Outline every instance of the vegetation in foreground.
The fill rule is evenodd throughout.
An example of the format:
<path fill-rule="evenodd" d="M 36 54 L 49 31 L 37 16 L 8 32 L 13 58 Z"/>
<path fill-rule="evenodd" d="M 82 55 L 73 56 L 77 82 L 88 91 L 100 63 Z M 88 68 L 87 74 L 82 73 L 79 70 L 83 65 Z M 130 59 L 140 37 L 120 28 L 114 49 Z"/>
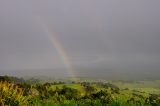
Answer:
<path fill-rule="evenodd" d="M 1 76 L 0 79 L 1 80 L 0 85 L 0 105 L 3 106 L 160 106 L 160 94 L 156 93 L 145 92 L 145 90 L 138 90 L 127 88 L 120 87 L 118 86 L 114 82 L 114 84 L 107 82 L 76 82 L 66 83 L 62 82 L 44 83 L 43 84 L 37 83 L 33 81 L 27 81 L 13 77 Z"/>

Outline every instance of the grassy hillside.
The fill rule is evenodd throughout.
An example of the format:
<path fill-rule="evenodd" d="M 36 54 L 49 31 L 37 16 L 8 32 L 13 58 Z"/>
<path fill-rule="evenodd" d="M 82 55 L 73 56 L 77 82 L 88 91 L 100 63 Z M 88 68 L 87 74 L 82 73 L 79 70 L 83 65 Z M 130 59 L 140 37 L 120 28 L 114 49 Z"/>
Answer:
<path fill-rule="evenodd" d="M 73 82 L 67 83 L 61 82 L 45 83 L 41 83 L 31 80 L 33 81 L 26 81 L 22 83 L 8 82 L 10 80 L 5 81 L 3 77 L 3 80 L 1 80 L 0 87 L 0 105 L 3 106 L 160 106 L 160 89 L 158 85 L 160 81 L 109 81 L 97 82 L 99 81 L 92 82 L 94 81 L 84 82 Z"/>

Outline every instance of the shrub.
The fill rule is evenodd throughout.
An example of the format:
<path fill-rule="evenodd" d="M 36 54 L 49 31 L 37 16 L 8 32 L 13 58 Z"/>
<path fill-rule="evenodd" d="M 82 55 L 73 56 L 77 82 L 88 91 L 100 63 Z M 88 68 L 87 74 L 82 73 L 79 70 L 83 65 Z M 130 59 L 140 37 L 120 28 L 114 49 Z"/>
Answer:
<path fill-rule="evenodd" d="M 17 85 L 11 84 L 7 82 L 0 82 L 0 105 L 3 106 L 9 105 L 10 106 L 28 106 L 29 104 L 29 97 L 25 96 L 23 96 L 23 89 L 18 87 Z"/>

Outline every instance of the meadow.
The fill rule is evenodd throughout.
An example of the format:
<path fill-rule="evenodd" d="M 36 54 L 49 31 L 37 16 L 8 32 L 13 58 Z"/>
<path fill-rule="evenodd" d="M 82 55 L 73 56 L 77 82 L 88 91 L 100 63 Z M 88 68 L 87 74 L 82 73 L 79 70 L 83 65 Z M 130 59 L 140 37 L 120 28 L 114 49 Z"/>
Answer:
<path fill-rule="evenodd" d="M 37 80 L 31 79 L 33 80 L 26 80 L 14 77 L 2 76 L 0 76 L 0 105 L 3 106 L 160 106 L 160 80 L 148 81 L 95 81 L 78 81 L 64 82 L 60 81 L 46 82 L 42 82 Z"/>

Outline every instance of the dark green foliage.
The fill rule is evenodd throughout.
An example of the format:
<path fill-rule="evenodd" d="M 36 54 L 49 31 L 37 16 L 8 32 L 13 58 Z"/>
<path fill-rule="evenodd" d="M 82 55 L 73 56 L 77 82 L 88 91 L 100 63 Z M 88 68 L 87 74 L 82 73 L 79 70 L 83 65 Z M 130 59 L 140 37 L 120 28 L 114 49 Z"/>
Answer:
<path fill-rule="evenodd" d="M 67 86 L 63 86 L 62 90 L 58 93 L 61 95 L 65 95 L 65 97 L 69 100 L 73 99 L 78 100 L 76 99 L 80 98 L 80 92 L 78 90 L 66 87 Z"/>
<path fill-rule="evenodd" d="M 151 106 L 160 106 L 160 95 L 156 94 L 150 94 L 149 99 L 148 97 L 149 102 L 153 105 Z"/>
<path fill-rule="evenodd" d="M 22 78 L 13 77 L 7 76 L 0 76 L 0 81 L 2 81 L 13 82 L 17 84 L 21 84 L 25 82 L 26 81 Z"/>
<path fill-rule="evenodd" d="M 14 88 L 14 86 L 23 89 L 23 96 L 31 98 L 30 99 L 26 101 L 29 101 L 30 105 L 37 106 L 160 106 L 160 95 L 158 94 L 151 94 L 147 96 L 141 91 L 125 89 L 120 89 L 116 86 L 110 83 L 94 82 L 71 82 L 68 84 L 63 83 L 65 82 L 60 82 L 48 83 L 40 84 L 38 80 L 34 79 L 34 78 L 27 81 L 23 81 L 23 79 L 20 79 L 12 77 L 4 76 L 0 76 L 0 80 L 3 81 L 7 81 L 13 84 L 13 88 L 13 89 L 17 89 L 17 93 L 18 92 L 20 91 L 16 88 Z M 6 99 L 5 103 L 10 103 L 10 105 L 12 105 L 11 100 L 13 99 Z M 14 100 L 13 105 L 18 106 Z M 80 88 L 75 88 L 77 87 L 82 87 Z"/>

